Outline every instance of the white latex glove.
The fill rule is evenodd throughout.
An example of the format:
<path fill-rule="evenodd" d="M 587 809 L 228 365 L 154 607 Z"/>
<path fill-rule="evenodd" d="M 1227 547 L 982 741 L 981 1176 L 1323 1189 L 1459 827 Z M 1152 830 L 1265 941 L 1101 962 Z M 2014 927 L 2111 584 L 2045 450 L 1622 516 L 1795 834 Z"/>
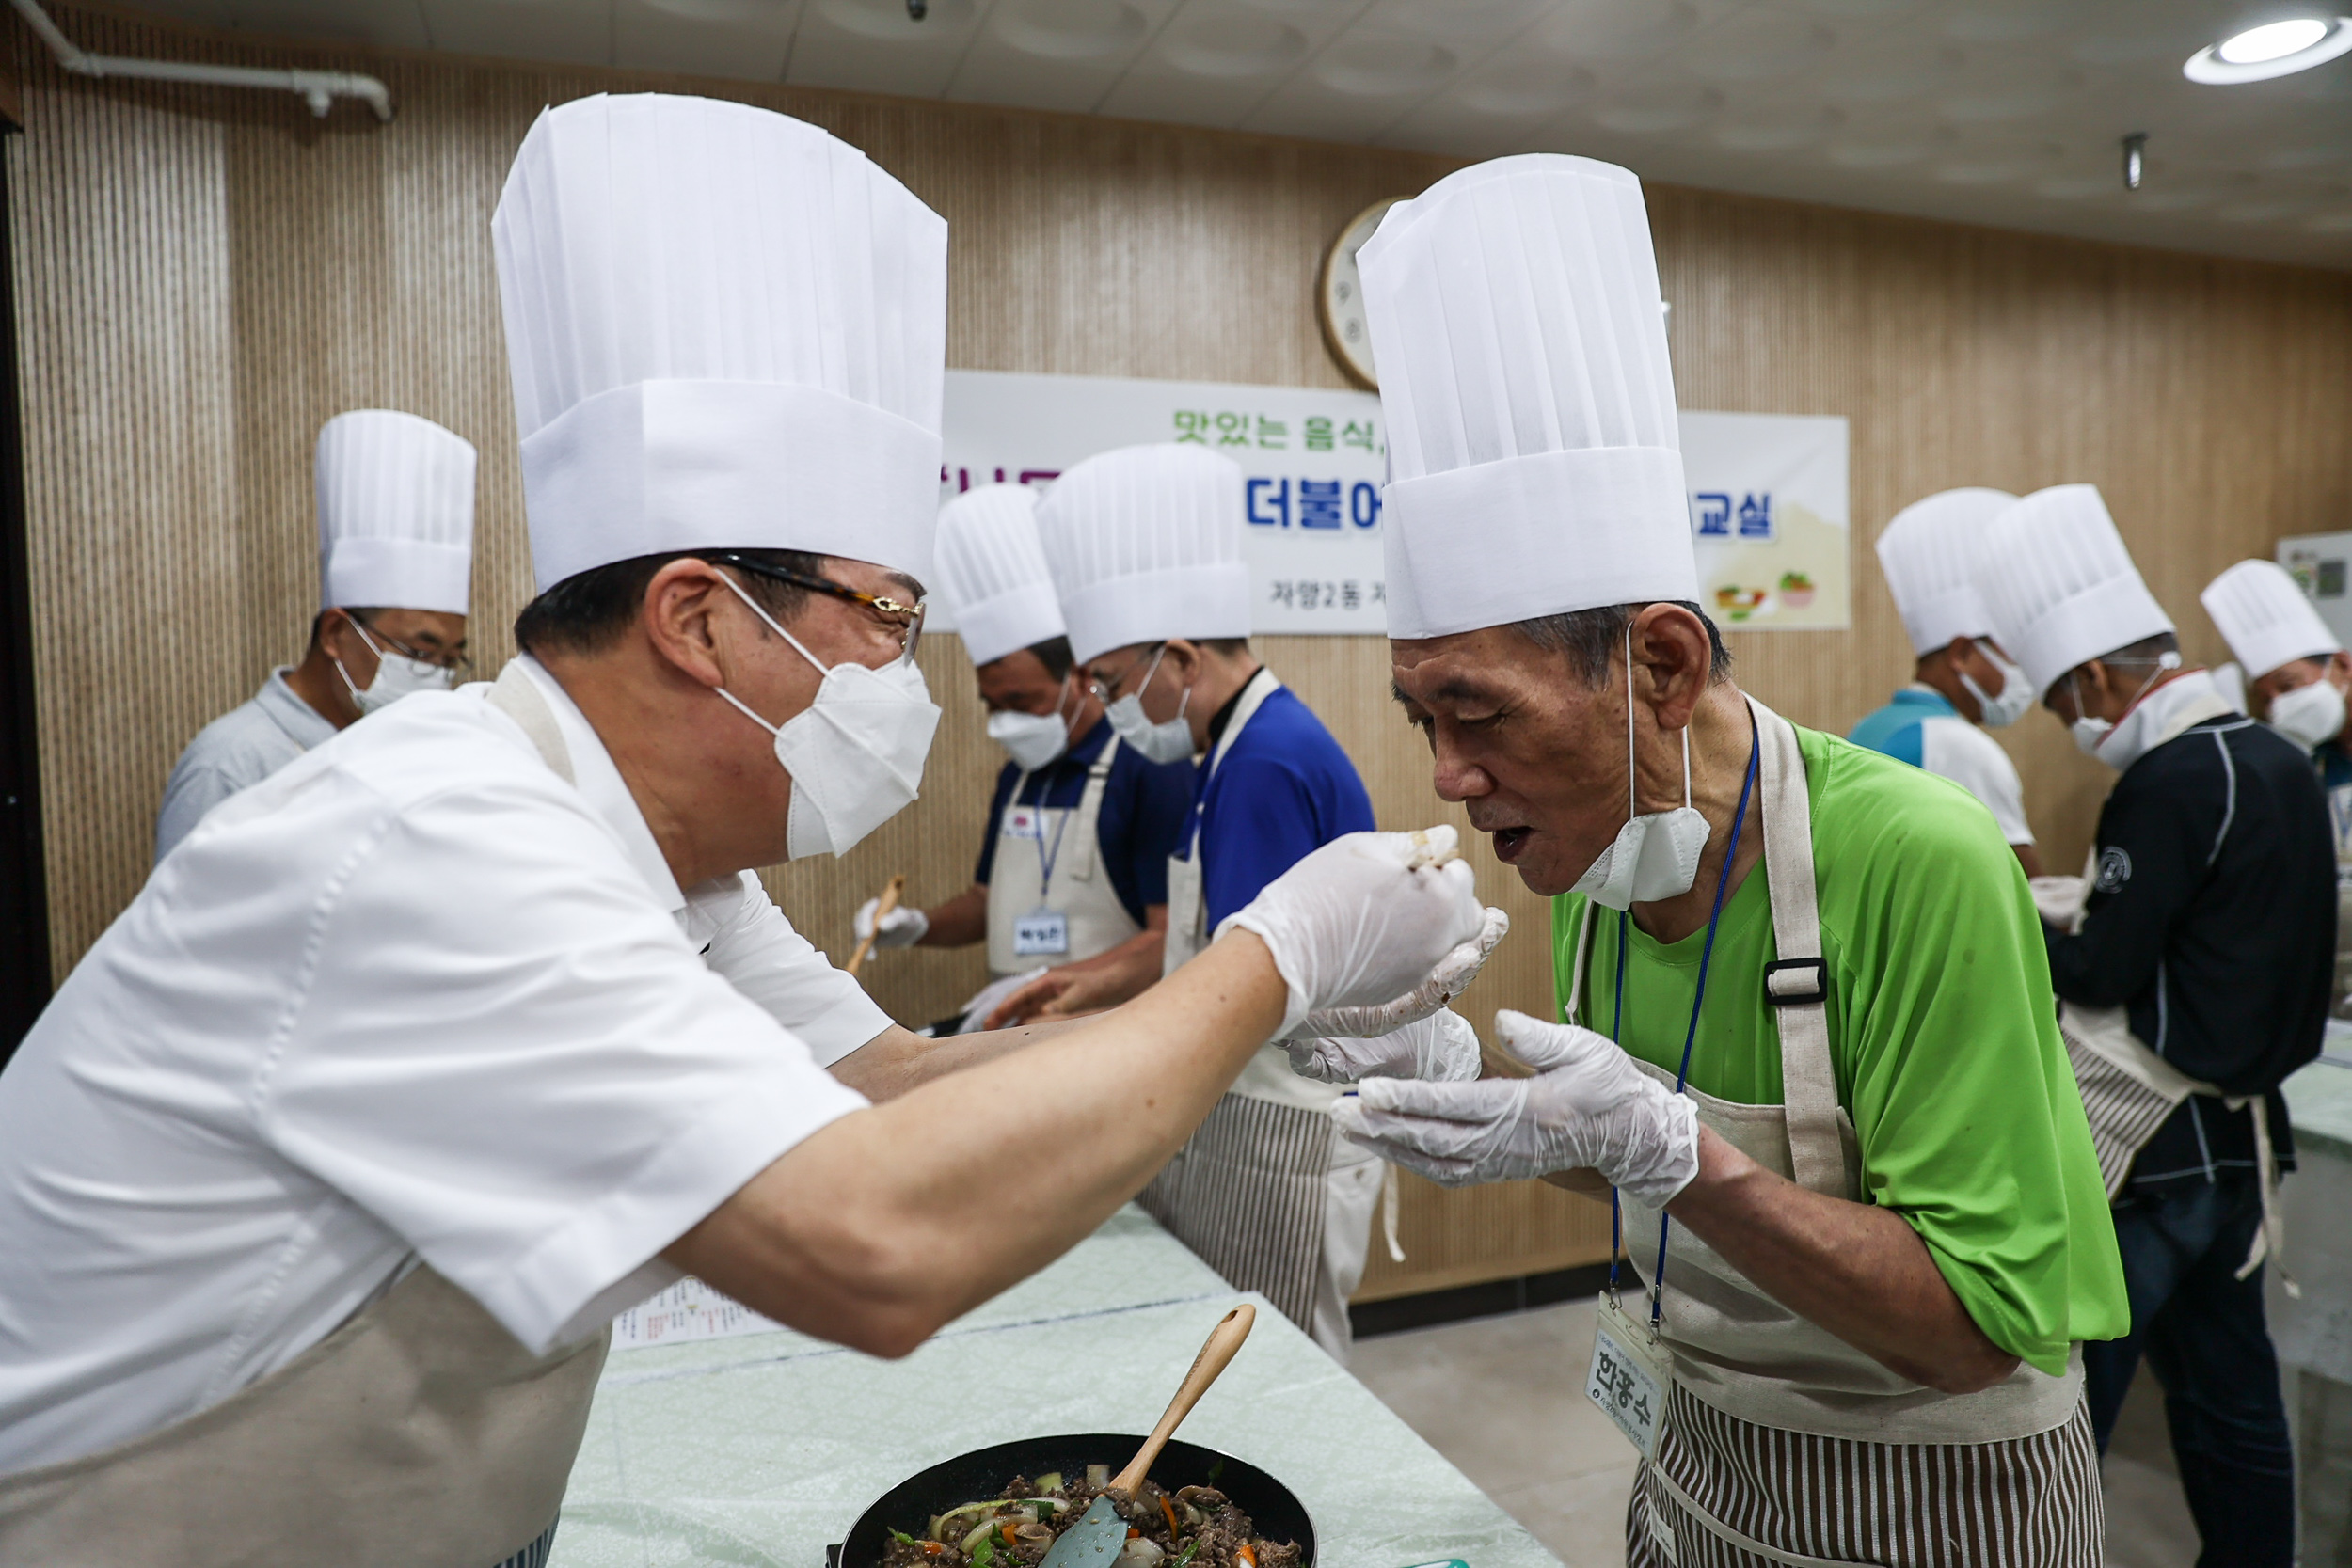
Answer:
<path fill-rule="evenodd" d="M 880 902 L 879 898 L 869 898 L 858 910 L 853 919 L 853 933 L 860 942 L 871 937 L 876 949 L 892 949 L 909 947 L 920 941 L 930 928 L 929 917 L 922 909 L 902 905 L 895 908 L 877 924 L 876 916 Z"/>
<path fill-rule="evenodd" d="M 1343 1134 L 1386 1158 L 1448 1186 L 1539 1176 L 1558 1170 L 1591 1168 L 1649 1208 L 1662 1207 L 1697 1174 L 1698 1127 L 1694 1104 L 1643 1073 L 1629 1054 L 1597 1032 L 1503 1010 L 1497 1017 L 1497 1033 L 1513 1054 L 1539 1071 L 1532 1078 L 1435 1084 L 1376 1077 L 1363 1082 L 1356 1097 L 1339 1101 L 1333 1114 Z"/>
<path fill-rule="evenodd" d="M 1329 1008 L 1311 1013 L 1301 1024 L 1297 1037 L 1303 1040 L 1338 1037 L 1369 1038 L 1385 1036 L 1437 1013 L 1466 989 L 1511 927 L 1506 911 L 1490 906 L 1483 911 L 1484 923 L 1477 936 L 1453 949 L 1422 984 L 1403 996 L 1378 1006 Z M 1428 1076 L 1400 1073 L 1396 1076 Z"/>
<path fill-rule="evenodd" d="M 2088 887 L 2085 878 L 2067 875 L 2055 875 L 2029 879 L 2029 886 L 2038 912 L 2044 923 L 2068 933 L 2077 929 L 2086 901 Z"/>
<path fill-rule="evenodd" d="M 1217 937 L 1239 926 L 1264 940 L 1289 990 L 1288 1007 L 1274 1037 L 1287 1037 L 1315 1009 L 1380 1004 L 1402 996 L 1426 982 L 1438 964 L 1483 927 L 1470 866 L 1454 856 L 1458 837 L 1449 825 L 1419 833 L 1357 832 L 1335 839 L 1301 859 L 1217 927 Z"/>
<path fill-rule="evenodd" d="M 1353 1084 L 1365 1077 L 1408 1078 L 1442 1082 L 1476 1080 L 1483 1067 L 1477 1034 L 1468 1021 L 1453 1011 L 1442 1009 L 1375 1037 L 1327 1037 L 1284 1041 L 1293 1070 L 1303 1077 L 1329 1084 Z"/>

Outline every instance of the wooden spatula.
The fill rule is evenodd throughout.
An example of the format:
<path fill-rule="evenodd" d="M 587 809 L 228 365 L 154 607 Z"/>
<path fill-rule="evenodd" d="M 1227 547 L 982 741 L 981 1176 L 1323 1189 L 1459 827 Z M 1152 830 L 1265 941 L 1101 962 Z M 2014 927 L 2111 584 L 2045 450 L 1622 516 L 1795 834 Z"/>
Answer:
<path fill-rule="evenodd" d="M 1117 1512 L 1111 1494 L 1131 1497 L 1181 1422 L 1231 1361 L 1254 1325 L 1254 1307 L 1245 1303 L 1227 1314 L 1213 1330 L 1160 1420 L 1130 1464 L 1110 1481 L 1104 1494 L 1098 1495 L 1081 1519 L 1057 1539 L 1040 1568 L 1103 1568 L 1116 1558 L 1126 1542 L 1128 1527 Z"/>

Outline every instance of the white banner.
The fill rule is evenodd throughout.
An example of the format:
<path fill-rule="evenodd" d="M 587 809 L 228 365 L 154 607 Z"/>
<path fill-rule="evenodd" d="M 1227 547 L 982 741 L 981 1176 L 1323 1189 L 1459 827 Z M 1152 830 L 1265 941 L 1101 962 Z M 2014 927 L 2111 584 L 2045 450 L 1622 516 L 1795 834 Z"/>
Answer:
<path fill-rule="evenodd" d="M 1385 433 L 1377 395 L 1357 391 L 949 370 L 946 379 L 942 500 L 975 484 L 1001 482 L 1044 484 L 1085 457 L 1111 448 L 1159 441 L 1194 441 L 1235 458 L 1246 476 L 1245 551 L 1256 594 L 1255 632 L 1384 634 L 1384 568 L 1379 512 L 1386 469 Z M 1718 622 L 1745 626 L 1842 627 L 1849 624 L 1847 425 L 1845 419 L 1685 412 L 1681 431 L 1702 585 Z M 930 625 L 952 629 L 943 610 Z"/>

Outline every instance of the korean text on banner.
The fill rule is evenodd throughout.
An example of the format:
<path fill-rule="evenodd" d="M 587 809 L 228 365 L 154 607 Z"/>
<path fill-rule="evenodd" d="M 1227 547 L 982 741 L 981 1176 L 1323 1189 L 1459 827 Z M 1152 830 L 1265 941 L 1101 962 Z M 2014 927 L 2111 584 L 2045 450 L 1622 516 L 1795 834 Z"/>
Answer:
<path fill-rule="evenodd" d="M 1195 442 L 1236 459 L 1245 472 L 1244 553 L 1253 577 L 1253 632 L 1382 635 L 1386 626 L 1380 507 L 1386 474 L 1385 431 L 1376 395 L 1347 390 L 953 371 L 946 378 L 941 499 L 992 482 L 1046 484 L 1081 459 L 1113 448 L 1161 441 Z M 1744 628 L 1842 628 L 1850 624 L 1847 427 L 1844 418 L 1683 412 L 1681 433 L 1705 608 L 1722 624 Z M 935 608 L 930 626 L 952 630 Z"/>

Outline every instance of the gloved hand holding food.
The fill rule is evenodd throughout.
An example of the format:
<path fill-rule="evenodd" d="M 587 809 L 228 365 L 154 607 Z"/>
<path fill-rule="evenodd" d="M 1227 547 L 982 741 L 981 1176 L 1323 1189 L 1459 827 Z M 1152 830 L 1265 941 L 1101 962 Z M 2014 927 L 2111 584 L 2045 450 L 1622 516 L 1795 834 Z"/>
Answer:
<path fill-rule="evenodd" d="M 1237 926 L 1263 939 L 1289 990 L 1288 1007 L 1276 1037 L 1289 1037 L 1313 1009 L 1382 1004 L 1422 986 L 1453 950 L 1479 934 L 1483 919 L 1470 866 L 1455 856 L 1455 830 L 1443 826 L 1417 833 L 1357 832 L 1333 840 L 1298 861 L 1217 927 L 1218 938 Z"/>
<path fill-rule="evenodd" d="M 1296 1033 L 1301 1040 L 1339 1037 L 1369 1038 L 1387 1035 L 1433 1015 L 1464 991 L 1511 927 L 1506 911 L 1490 906 L 1484 911 L 1484 922 L 1478 935 L 1452 950 L 1422 983 L 1403 996 L 1377 1006 L 1322 1009 L 1307 1017 Z"/>
<path fill-rule="evenodd" d="M 1375 1037 L 1333 1037 L 1295 1038 L 1285 1041 L 1293 1070 L 1304 1077 L 1330 1084 L 1353 1084 L 1366 1077 L 1408 1078 L 1438 1082 L 1460 1082 L 1478 1078 L 1483 1062 L 1474 1028 L 1460 1015 L 1444 1008 Z"/>
<path fill-rule="evenodd" d="M 901 904 L 877 919 L 880 898 L 867 898 L 853 916 L 853 934 L 861 942 L 870 939 L 877 949 L 896 949 L 915 945 L 929 930 L 930 922 L 923 910 Z"/>
<path fill-rule="evenodd" d="M 1645 1206 L 1663 1207 L 1698 1173 L 1698 1124 L 1693 1102 L 1646 1076 L 1623 1050 L 1595 1031 L 1504 1010 L 1497 1015 L 1497 1032 L 1507 1050 L 1537 1071 L 1534 1077 L 1440 1084 L 1378 1077 L 1362 1081 L 1357 1097 L 1340 1101 L 1333 1113 L 1343 1134 L 1381 1156 L 1447 1186 L 1533 1177 L 1565 1169 L 1591 1168 Z"/>

